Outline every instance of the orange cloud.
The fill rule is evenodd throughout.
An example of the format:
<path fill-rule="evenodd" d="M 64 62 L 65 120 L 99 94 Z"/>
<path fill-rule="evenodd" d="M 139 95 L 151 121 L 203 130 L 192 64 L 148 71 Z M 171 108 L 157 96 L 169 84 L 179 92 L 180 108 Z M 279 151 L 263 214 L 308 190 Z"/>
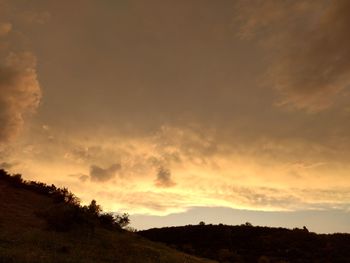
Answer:
<path fill-rule="evenodd" d="M 0 134 L 0 142 L 4 142 L 16 137 L 23 127 L 24 120 L 28 113 L 33 113 L 38 106 L 41 98 L 41 90 L 37 79 L 36 68 L 36 60 L 33 54 L 27 52 L 23 53 L 10 53 L 7 57 L 2 65 L 0 65 L 0 123 L 1 127 Z"/>
<path fill-rule="evenodd" d="M 7 35 L 12 29 L 12 24 L 7 22 L 8 23 L 0 23 L 0 37 L 3 37 Z"/>

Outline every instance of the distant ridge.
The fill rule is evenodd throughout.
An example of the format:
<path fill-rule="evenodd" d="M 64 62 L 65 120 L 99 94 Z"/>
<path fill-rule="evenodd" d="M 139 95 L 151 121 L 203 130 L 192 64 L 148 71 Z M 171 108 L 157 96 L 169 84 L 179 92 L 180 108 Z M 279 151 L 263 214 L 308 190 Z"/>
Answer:
<path fill-rule="evenodd" d="M 248 223 L 239 226 L 219 225 L 206 225 L 203 221 L 198 225 L 192 225 L 177 227 L 156 228 L 137 232 L 141 235 L 153 241 L 161 242 L 184 252 L 195 255 L 208 258 L 222 262 L 247 262 L 270 263 L 339 263 L 350 263 L 350 234 L 317 234 L 309 232 L 306 228 L 300 229 L 296 228 L 292 230 L 283 228 L 255 227 Z"/>

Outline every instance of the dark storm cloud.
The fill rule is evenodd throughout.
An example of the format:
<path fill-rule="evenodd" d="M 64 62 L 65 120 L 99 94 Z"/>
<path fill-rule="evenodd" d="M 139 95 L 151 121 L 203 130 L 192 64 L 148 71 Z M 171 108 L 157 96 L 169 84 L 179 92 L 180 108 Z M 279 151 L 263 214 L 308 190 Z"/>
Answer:
<path fill-rule="evenodd" d="M 95 165 L 91 165 L 90 168 L 90 177 L 91 181 L 100 182 L 104 182 L 108 181 L 116 176 L 116 173 L 121 169 L 121 165 L 119 164 L 112 164 L 111 166 L 107 168 L 103 168 L 99 166 Z"/>
<path fill-rule="evenodd" d="M 279 1 L 269 0 L 263 1 L 241 2 L 240 8 L 241 12 L 240 18 L 242 25 L 240 33 L 244 37 L 254 37 L 265 44 L 268 50 L 277 54 L 274 64 L 268 72 L 268 82 L 283 95 L 279 105 L 292 105 L 293 107 L 313 112 L 322 110 L 332 105 L 337 97 L 350 83 L 350 38 L 348 32 L 350 25 L 350 2 L 346 0 L 326 1 Z"/>
<path fill-rule="evenodd" d="M 171 176 L 171 172 L 169 169 L 162 167 L 161 167 L 158 169 L 157 176 L 155 181 L 155 185 L 159 187 L 165 187 L 165 188 L 174 186 L 177 184 L 172 180 Z"/>
<path fill-rule="evenodd" d="M 350 25 L 350 2 L 345 0 L 332 1 L 326 11 L 314 25 L 307 25 L 306 28 L 295 34 L 295 38 L 293 44 L 289 49 L 288 56 L 281 60 L 279 67 L 272 73 L 277 76 L 276 83 L 278 89 L 288 97 L 287 101 L 295 104 L 299 107 L 316 111 L 326 108 L 332 104 L 336 95 L 337 95 L 350 84 L 350 37 L 348 33 Z"/>
<path fill-rule="evenodd" d="M 326 10 L 323 3 L 316 8 L 316 2 L 295 4 L 291 1 L 260 1 L 258 8 L 253 1 L 244 1 L 250 11 L 242 12 L 243 18 L 252 22 L 245 30 L 255 36 L 257 41 L 242 41 L 238 39 L 235 31 L 238 27 L 234 22 L 234 5 L 228 1 L 213 4 L 209 0 L 202 4 L 197 1 L 152 1 L 146 4 L 141 1 L 128 2 L 122 5 L 91 1 L 86 5 L 73 4 L 80 10 L 77 14 L 61 2 L 53 1 L 54 10 L 48 11 L 55 14 L 41 33 L 46 40 L 35 39 L 37 48 L 41 51 L 42 61 L 51 61 L 42 67 L 41 79 L 45 84 L 45 102 L 41 108 L 40 119 L 72 134 L 84 132 L 93 136 L 97 133 L 124 138 L 146 138 L 168 127 L 179 128 L 178 137 L 184 150 L 193 156 L 193 152 L 199 151 L 207 155 L 216 152 L 221 143 L 234 150 L 245 149 L 247 144 L 252 144 L 261 137 L 283 138 L 297 137 L 315 140 L 332 133 L 334 125 L 325 126 L 330 117 L 324 116 L 310 120 L 306 117 L 289 114 L 274 106 L 277 101 L 297 106 L 315 110 L 328 104 L 331 95 L 320 96 L 317 92 L 304 93 L 300 84 L 292 84 L 300 78 L 293 73 L 297 65 L 289 71 L 289 63 L 295 63 L 289 50 L 297 50 L 292 44 L 308 45 L 309 41 L 299 41 L 306 28 L 318 28 L 321 10 Z M 268 77 L 269 87 L 261 88 L 259 78 L 270 64 L 276 65 L 269 72 L 283 71 Z M 256 46 L 255 42 L 262 42 L 269 47 L 268 51 Z M 280 100 L 276 99 L 276 88 L 284 95 Z M 334 122 L 345 123 L 338 114 Z M 307 15 L 312 9 L 316 10 L 312 19 Z M 311 120 L 314 129 L 306 128 Z M 191 140 L 195 132 L 200 139 Z M 54 50 L 64 50 L 67 52 L 51 52 Z M 99 163 L 96 159 L 86 163 Z M 312 63 L 301 63 L 306 67 Z M 90 151 L 83 158 L 90 157 Z M 169 139 L 170 143 L 180 144 Z M 265 25 L 263 29 L 255 27 Z M 297 131 L 292 127 L 300 127 Z"/>
<path fill-rule="evenodd" d="M 48 104 L 43 105 L 43 117 L 50 118 L 55 115 L 57 125 L 74 126 L 73 128 L 90 127 L 95 123 L 101 126 L 113 126 L 122 131 L 127 130 L 128 134 L 142 135 L 155 131 L 163 124 L 186 123 L 192 119 L 197 119 L 201 121 L 226 119 L 230 118 L 235 104 L 245 95 L 235 96 L 235 91 L 240 87 L 229 82 L 235 79 L 248 78 L 247 74 L 241 72 L 248 68 L 248 63 L 238 63 L 238 58 L 247 57 L 237 50 L 241 43 L 236 42 L 231 28 L 232 20 L 232 5 L 225 2 L 215 3 L 208 1 L 203 5 L 196 1 L 185 2 L 181 1 L 152 1 L 148 3 L 141 1 L 132 1 L 122 6 L 110 3 L 88 1 L 90 5 L 80 5 L 78 15 L 62 7 L 54 11 L 55 15 L 50 21 L 50 26 L 45 33 L 48 43 L 37 43 L 45 55 L 55 62 L 42 69 L 48 74 L 41 74 L 50 84 L 46 91 L 47 100 L 64 101 L 64 109 L 53 108 Z M 56 72 L 60 68 L 64 68 L 65 77 L 61 78 Z M 60 52 L 52 54 L 51 49 L 68 50 L 64 54 Z M 77 117 L 81 121 L 79 127 L 75 126 Z M 54 6 L 61 6 L 60 2 L 55 2 Z M 94 63 L 81 63 L 84 61 L 94 61 Z M 78 47 L 75 43 L 84 43 Z M 77 99 L 81 107 L 76 106 Z M 61 41 L 68 38 L 71 41 Z"/>
<path fill-rule="evenodd" d="M 311 85 L 297 85 L 302 78 L 294 70 L 305 67 L 305 73 L 311 69 L 311 59 L 307 59 L 306 63 L 299 61 L 298 55 L 292 55 L 296 44 L 313 47 L 317 41 L 310 41 L 305 32 L 315 30 L 316 35 L 324 34 L 327 38 L 330 32 L 319 29 L 325 27 L 321 17 L 333 17 L 330 10 L 338 4 L 345 4 L 339 0 L 328 6 L 323 2 L 268 1 L 246 1 L 237 9 L 243 24 L 241 33 L 255 37 L 257 41 L 241 41 L 236 37 L 235 6 L 229 1 L 211 2 L 185 1 L 152 1 L 148 3 L 137 1 L 118 3 L 87 1 L 83 4 L 78 1 L 69 5 L 61 1 L 42 1 L 40 10 L 48 9 L 52 15 L 49 22 L 40 28 L 40 38 L 33 34 L 32 38 L 33 44 L 40 51 L 41 71 L 40 77 L 45 86 L 45 103 L 41 104 L 39 120 L 65 131 L 73 137 L 80 136 L 84 132 L 93 140 L 99 136 L 105 138 L 111 137 L 147 139 L 155 134 L 166 134 L 156 139 L 161 147 L 175 146 L 181 149 L 171 150 L 166 160 L 174 156 L 174 162 L 183 158 L 203 159 L 219 151 L 222 145 L 236 152 L 251 152 L 257 156 L 262 155 L 259 140 L 263 139 L 277 145 L 276 149 L 290 149 L 279 144 L 289 144 L 288 139 L 297 137 L 304 141 L 317 140 L 324 145 L 337 126 L 341 133 L 347 134 L 350 129 L 344 121 L 349 117 L 334 113 L 311 119 L 307 116 L 288 114 L 272 106 L 276 102 L 274 89 L 258 87 L 257 76 L 266 70 L 261 58 L 264 50 L 256 47 L 255 42 L 263 42 L 274 60 L 268 56 L 267 64 L 276 63 L 270 72 L 282 71 L 269 77 L 269 84 L 284 94 L 282 102 L 315 110 L 328 104 L 331 97 L 329 93 L 320 97 L 316 91 L 304 92 L 302 87 Z M 81 149 L 74 149 L 67 156 L 83 164 L 121 162 L 119 156 L 110 158 L 98 148 L 94 149 L 86 148 L 83 142 Z M 270 154 L 280 156 L 273 147 Z M 327 92 L 339 89 L 319 88 Z M 291 149 L 290 156 L 297 156 Z M 332 147 L 339 142 L 331 141 Z M 305 83 L 311 83 L 309 78 Z"/>

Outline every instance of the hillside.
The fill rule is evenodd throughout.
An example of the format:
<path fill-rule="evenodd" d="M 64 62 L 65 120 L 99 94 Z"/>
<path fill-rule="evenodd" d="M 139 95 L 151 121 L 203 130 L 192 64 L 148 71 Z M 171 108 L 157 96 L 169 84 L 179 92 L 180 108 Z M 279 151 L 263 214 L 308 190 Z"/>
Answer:
<path fill-rule="evenodd" d="M 134 233 L 124 231 L 117 225 L 110 223 L 108 216 L 102 216 L 92 215 L 85 211 L 81 206 L 77 206 L 75 197 L 68 191 L 34 182 L 23 182 L 19 176 L 11 177 L 4 171 L 0 169 L 0 263 L 61 263 L 70 262 L 74 263 L 123 262 L 168 262 L 181 263 L 186 262 L 191 263 L 212 262 L 208 260 L 196 258 L 174 250 L 162 245 L 147 240 Z M 65 200 L 60 200 L 61 195 L 55 195 L 61 192 L 65 193 Z"/>
<path fill-rule="evenodd" d="M 291 230 L 283 228 L 255 227 L 248 223 L 240 226 L 216 225 L 206 225 L 204 224 L 179 227 L 158 228 L 137 232 L 141 235 L 155 241 L 162 242 L 187 253 L 217 260 L 220 262 L 247 262 L 294 263 L 298 262 L 302 263 L 323 262 L 335 263 L 336 262 L 350 262 L 350 234 L 332 234 L 328 235 L 312 233 L 305 229 L 295 229 Z"/>

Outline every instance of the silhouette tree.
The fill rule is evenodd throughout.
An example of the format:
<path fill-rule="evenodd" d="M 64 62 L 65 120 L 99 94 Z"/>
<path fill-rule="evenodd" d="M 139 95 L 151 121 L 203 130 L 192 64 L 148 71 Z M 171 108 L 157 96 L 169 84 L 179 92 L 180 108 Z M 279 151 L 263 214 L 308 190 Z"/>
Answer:
<path fill-rule="evenodd" d="M 129 225 L 130 221 L 129 216 L 127 213 L 125 213 L 121 215 L 116 215 L 115 218 L 115 222 L 122 228 L 127 227 L 125 226 Z"/>
<path fill-rule="evenodd" d="M 98 215 L 102 212 L 102 210 L 101 206 L 97 204 L 96 200 L 92 200 L 90 204 L 87 209 L 88 209 L 88 211 L 89 213 L 97 216 Z"/>

